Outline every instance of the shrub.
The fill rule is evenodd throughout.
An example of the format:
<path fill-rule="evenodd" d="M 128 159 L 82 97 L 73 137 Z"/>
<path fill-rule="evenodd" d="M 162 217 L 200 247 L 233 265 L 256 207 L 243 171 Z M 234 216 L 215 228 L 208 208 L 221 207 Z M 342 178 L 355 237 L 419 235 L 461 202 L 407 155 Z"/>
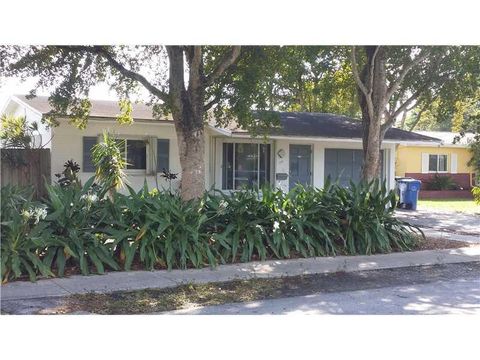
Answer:
<path fill-rule="evenodd" d="M 1 275 L 2 283 L 6 282 L 11 279 L 18 278 L 26 273 L 33 282 L 39 272 L 44 276 L 49 276 L 53 275 L 48 267 L 43 264 L 39 257 L 43 250 L 43 244 L 36 239 L 37 233 L 42 229 L 38 225 L 39 221 L 46 215 L 46 211 L 44 207 L 32 201 L 33 192 L 33 188 L 21 188 L 9 185 L 1 188 Z"/>
<path fill-rule="evenodd" d="M 147 269 L 152 269 L 157 265 L 163 266 L 169 269 L 174 267 L 185 268 L 189 266 L 200 267 L 209 264 L 213 266 L 217 263 L 208 243 L 209 235 L 202 230 L 207 218 L 203 211 L 203 202 L 199 200 L 183 201 L 179 195 L 167 192 L 149 191 L 146 184 L 139 192 L 135 192 L 131 187 L 127 186 L 130 195 L 116 194 L 114 203 L 115 211 L 114 222 L 115 226 L 106 230 L 115 240 L 115 245 L 120 248 L 121 259 L 127 271 L 130 267 L 136 254 L 141 262 Z"/>
<path fill-rule="evenodd" d="M 104 191 L 93 186 L 94 177 L 87 181 L 83 187 L 73 186 L 57 186 L 47 185 L 48 197 L 45 202 L 49 213 L 45 219 L 46 226 L 40 235 L 47 248 L 44 263 L 51 268 L 54 263 L 59 276 L 63 276 L 65 265 L 69 262 L 73 265 L 78 265 L 83 275 L 89 274 L 90 263 L 94 265 L 98 273 L 103 273 L 105 264 L 115 270 L 119 268 L 113 256 L 112 246 L 105 235 L 104 229 L 108 220 L 108 215 L 103 209 L 108 199 L 104 199 Z"/>
<path fill-rule="evenodd" d="M 341 230 L 346 252 L 350 254 L 366 254 L 390 252 L 394 248 L 405 250 L 411 248 L 415 241 L 412 233 L 418 230 L 423 235 L 419 229 L 395 218 L 394 213 L 396 202 L 395 192 L 386 190 L 385 184 L 376 180 L 368 184 L 356 185 L 350 182 L 350 189 L 334 186 L 334 191 L 341 200 L 341 208 L 339 216 L 342 226 Z"/>
<path fill-rule="evenodd" d="M 183 201 L 178 193 L 150 191 L 146 185 L 138 192 L 127 186 L 128 194 L 114 193 L 107 197 L 108 187 L 95 186 L 91 177 L 82 187 L 77 181 L 62 182 L 62 185 L 47 185 L 48 196 L 43 206 L 31 202 L 29 193 L 23 193 L 19 190 L 2 189 L 2 239 L 8 239 L 2 246 L 2 281 L 28 273 L 33 281 L 37 273 L 50 277 L 54 268 L 57 275 L 62 276 L 66 266 L 77 266 L 83 274 L 88 274 L 94 266 L 97 273 L 103 273 L 106 267 L 116 270 L 122 267 L 129 271 L 134 262 L 149 270 L 157 267 L 176 268 L 215 266 L 219 263 L 252 261 L 256 259 L 325 256 L 340 254 L 367 254 L 410 249 L 414 240 L 413 233 L 418 229 L 394 218 L 395 194 L 378 181 L 357 185 L 352 183 L 348 189 L 329 182 L 321 189 L 296 187 L 288 193 L 267 187 L 259 190 L 245 190 L 228 194 L 217 191 L 206 192 L 200 200 Z"/>
<path fill-rule="evenodd" d="M 479 205 L 480 205 L 480 186 L 476 186 L 472 188 L 472 193 L 474 197 L 475 202 Z"/>
<path fill-rule="evenodd" d="M 428 183 L 428 189 L 431 190 L 454 190 L 458 189 L 458 186 L 453 179 L 449 176 L 445 175 L 441 175 L 435 174 L 433 179 L 429 182 Z"/>

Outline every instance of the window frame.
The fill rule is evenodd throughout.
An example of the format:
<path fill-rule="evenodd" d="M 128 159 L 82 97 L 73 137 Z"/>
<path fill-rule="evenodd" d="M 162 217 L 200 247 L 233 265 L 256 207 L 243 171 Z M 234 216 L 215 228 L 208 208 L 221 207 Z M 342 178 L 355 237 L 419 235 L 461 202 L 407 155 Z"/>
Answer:
<path fill-rule="evenodd" d="M 257 145 L 257 155 L 258 155 L 256 167 L 257 181 L 257 189 L 260 190 L 260 155 L 260 145 L 270 145 L 270 153 L 268 159 L 268 164 L 265 175 L 268 176 L 268 183 L 272 184 L 273 180 L 273 167 L 274 161 L 273 157 L 274 153 L 273 142 L 249 141 L 239 141 L 234 139 L 220 142 L 221 170 L 220 172 L 221 176 L 220 180 L 221 182 L 221 191 L 231 192 L 234 191 L 241 191 L 244 189 L 235 189 L 235 172 L 236 156 L 235 152 L 236 144 L 246 144 Z M 225 168 L 226 164 L 224 160 L 224 151 L 223 151 L 225 144 L 232 144 L 232 184 L 232 188 L 223 188 L 224 176 Z"/>
<path fill-rule="evenodd" d="M 429 154 L 428 172 L 431 173 L 448 173 L 448 154 Z M 436 158 L 436 170 L 430 170 L 430 158 L 431 156 L 435 156 Z M 440 157 L 443 156 L 445 157 L 445 169 L 447 170 L 438 170 L 440 166 Z"/>
<path fill-rule="evenodd" d="M 146 146 L 145 148 L 146 158 L 145 156 L 146 161 L 146 165 L 145 169 L 128 169 L 127 166 L 124 170 L 125 173 L 131 175 L 144 175 L 149 172 L 150 156 L 149 146 L 151 146 L 149 139 L 143 136 L 127 135 L 115 135 L 115 139 L 124 140 L 124 159 L 126 162 L 128 157 L 127 152 L 127 144 L 128 140 L 140 140 L 144 141 Z"/>

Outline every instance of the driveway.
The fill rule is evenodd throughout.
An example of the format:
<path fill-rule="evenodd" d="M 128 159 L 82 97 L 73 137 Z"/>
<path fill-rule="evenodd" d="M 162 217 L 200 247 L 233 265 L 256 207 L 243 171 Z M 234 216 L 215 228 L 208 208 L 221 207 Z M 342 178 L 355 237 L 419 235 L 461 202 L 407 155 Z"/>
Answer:
<path fill-rule="evenodd" d="M 415 211 L 398 209 L 396 211 L 396 216 L 401 219 L 423 228 L 428 228 L 443 231 L 466 235 L 480 235 L 480 215 L 472 214 L 457 212 L 450 212 L 427 209 L 423 209 Z"/>

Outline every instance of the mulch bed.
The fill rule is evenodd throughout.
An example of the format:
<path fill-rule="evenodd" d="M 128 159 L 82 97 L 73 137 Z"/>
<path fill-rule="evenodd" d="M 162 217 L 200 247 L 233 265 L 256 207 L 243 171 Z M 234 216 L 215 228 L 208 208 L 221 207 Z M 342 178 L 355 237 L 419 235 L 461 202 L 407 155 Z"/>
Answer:
<path fill-rule="evenodd" d="M 434 238 L 430 237 L 423 240 L 419 240 L 418 244 L 412 251 L 427 250 L 453 249 L 464 247 L 474 246 L 474 244 L 469 243 L 460 241 L 456 241 L 440 238 Z"/>

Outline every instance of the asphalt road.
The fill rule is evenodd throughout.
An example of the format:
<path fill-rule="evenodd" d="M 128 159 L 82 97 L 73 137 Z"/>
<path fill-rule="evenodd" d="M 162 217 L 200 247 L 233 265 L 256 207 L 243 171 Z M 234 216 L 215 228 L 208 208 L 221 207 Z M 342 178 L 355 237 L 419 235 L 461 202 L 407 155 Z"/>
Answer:
<path fill-rule="evenodd" d="M 419 270 L 417 275 L 404 281 L 402 285 L 392 286 L 391 280 L 384 283 L 376 278 L 375 283 L 369 282 L 367 288 L 354 290 L 326 292 L 317 292 L 313 294 L 245 303 L 238 303 L 207 307 L 178 310 L 166 314 L 222 314 L 226 315 L 247 314 L 251 315 L 268 314 L 418 314 L 422 315 L 433 314 L 475 314 L 480 315 L 480 274 L 478 270 L 478 265 L 456 264 L 454 267 L 443 266 L 440 279 L 436 268 Z M 396 272 L 396 276 L 402 276 L 401 272 Z M 431 277 L 431 270 L 437 273 Z M 359 288 L 363 285 L 357 283 Z"/>

